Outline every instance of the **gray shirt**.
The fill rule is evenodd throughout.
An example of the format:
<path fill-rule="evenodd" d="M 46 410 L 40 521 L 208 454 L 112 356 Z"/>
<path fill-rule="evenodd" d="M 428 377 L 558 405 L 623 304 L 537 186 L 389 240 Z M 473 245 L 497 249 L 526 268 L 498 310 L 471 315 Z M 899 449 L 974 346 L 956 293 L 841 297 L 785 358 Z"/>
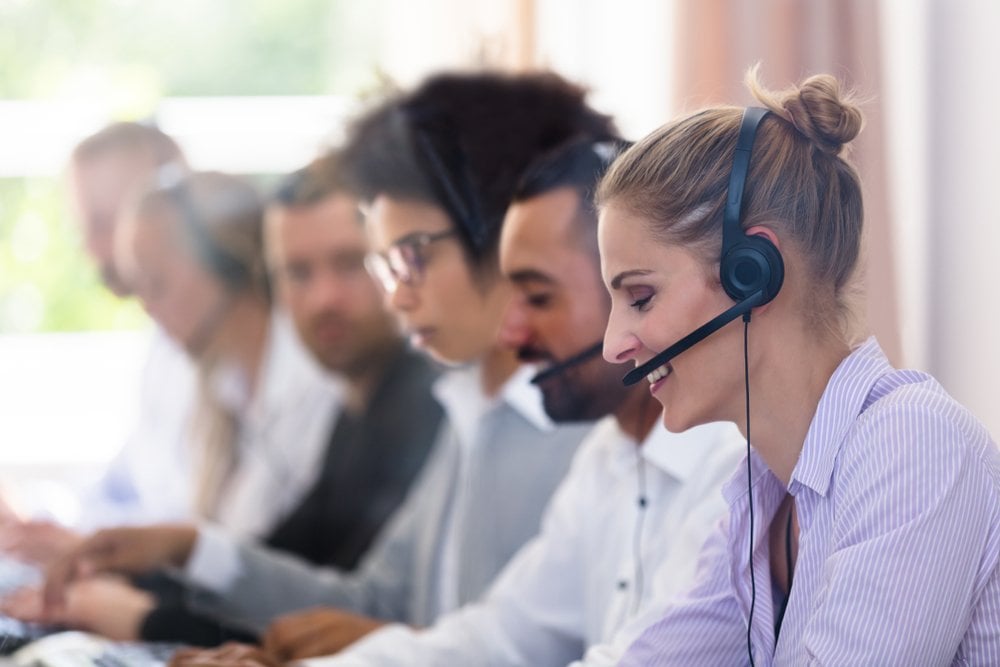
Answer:
<path fill-rule="evenodd" d="M 408 497 L 355 572 L 312 566 L 297 558 L 254 545 L 228 543 L 232 553 L 224 554 L 218 534 L 202 534 L 188 567 L 187 576 L 213 593 L 199 600 L 211 611 L 262 629 L 278 615 L 316 605 L 332 606 L 390 621 L 429 625 L 440 615 L 479 597 L 518 548 L 538 532 L 542 511 L 567 470 L 575 449 L 592 424 L 553 427 L 544 416 L 540 397 L 524 372 L 513 376 L 495 399 L 486 399 L 479 388 L 477 367 L 445 373 L 435 390 L 448 416 L 428 461 Z M 232 562 L 231 573 L 220 580 L 212 576 L 206 564 L 218 559 Z"/>

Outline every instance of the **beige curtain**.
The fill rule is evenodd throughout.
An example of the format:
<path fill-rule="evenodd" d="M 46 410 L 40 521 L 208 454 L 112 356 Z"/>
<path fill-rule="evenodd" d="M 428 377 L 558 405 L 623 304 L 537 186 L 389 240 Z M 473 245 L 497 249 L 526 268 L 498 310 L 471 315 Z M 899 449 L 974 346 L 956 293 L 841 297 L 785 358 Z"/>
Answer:
<path fill-rule="evenodd" d="M 674 98 L 682 112 L 713 103 L 752 103 L 742 79 L 747 69 L 758 61 L 762 63 L 761 76 L 768 88 L 784 88 L 813 73 L 831 73 L 858 90 L 869 102 L 863 106 L 868 124 L 854 145 L 852 157 L 862 175 L 866 208 L 866 284 L 868 324 L 895 365 L 901 362 L 898 309 L 893 268 L 884 126 L 880 98 L 881 88 L 880 53 L 877 4 L 868 0 L 838 0 L 834 2 L 803 0 L 678 0 L 676 15 L 676 89 Z"/>

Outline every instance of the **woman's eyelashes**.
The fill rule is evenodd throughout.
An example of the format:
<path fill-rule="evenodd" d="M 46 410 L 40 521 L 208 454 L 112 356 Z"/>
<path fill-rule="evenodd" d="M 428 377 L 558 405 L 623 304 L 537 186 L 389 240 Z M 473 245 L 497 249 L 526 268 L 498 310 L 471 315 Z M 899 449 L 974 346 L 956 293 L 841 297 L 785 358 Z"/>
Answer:
<path fill-rule="evenodd" d="M 655 293 L 651 290 L 638 288 L 636 289 L 630 289 L 628 295 L 630 300 L 629 305 L 632 308 L 641 312 L 645 310 L 653 297 Z"/>

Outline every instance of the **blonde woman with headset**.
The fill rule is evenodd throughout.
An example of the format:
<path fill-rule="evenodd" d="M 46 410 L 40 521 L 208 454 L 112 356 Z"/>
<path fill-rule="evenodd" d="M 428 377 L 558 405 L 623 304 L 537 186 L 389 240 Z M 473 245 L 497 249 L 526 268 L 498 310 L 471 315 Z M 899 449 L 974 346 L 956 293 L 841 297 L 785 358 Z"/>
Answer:
<path fill-rule="evenodd" d="M 898 665 L 1000 664 L 1000 453 L 983 426 L 928 374 L 892 368 L 874 337 L 864 339 L 852 293 L 861 245 L 863 213 L 860 178 L 842 154 L 862 126 L 862 114 L 831 76 L 816 76 L 781 94 L 764 90 L 752 71 L 748 82 L 763 109 L 710 108 L 672 122 L 640 141 L 615 163 L 598 190 L 603 276 L 614 301 L 605 339 L 605 358 L 638 366 L 627 379 L 646 382 L 663 407 L 665 425 L 675 433 L 716 419 L 735 422 L 749 441 L 748 457 L 724 490 L 731 514 L 706 543 L 694 587 L 669 603 L 660 621 L 645 629 L 621 665 Z"/>

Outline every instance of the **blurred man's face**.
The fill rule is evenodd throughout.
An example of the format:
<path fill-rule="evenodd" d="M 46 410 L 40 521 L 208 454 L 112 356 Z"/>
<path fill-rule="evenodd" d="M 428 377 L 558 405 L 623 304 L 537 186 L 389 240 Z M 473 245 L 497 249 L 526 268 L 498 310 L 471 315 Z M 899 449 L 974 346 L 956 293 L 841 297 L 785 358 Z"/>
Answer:
<path fill-rule="evenodd" d="M 501 240 L 501 270 L 514 285 L 515 294 L 508 306 L 501 329 L 501 342 L 517 350 L 522 360 L 538 363 L 540 370 L 571 357 L 601 341 L 610 310 L 609 298 L 603 286 L 596 252 L 596 231 L 578 220 L 580 198 L 574 189 L 565 187 L 513 204 L 505 217 Z M 591 420 L 610 414 L 626 396 L 620 381 L 622 368 L 605 362 L 599 353 L 540 383 L 546 410 L 554 421 Z M 590 232 L 595 235 L 593 240 L 585 238 Z"/>
<path fill-rule="evenodd" d="M 365 269 L 364 261 L 367 251 L 366 235 L 359 219 L 355 200 L 345 195 L 334 194 L 310 206 L 274 207 L 268 212 L 266 242 L 269 267 L 274 278 L 279 298 L 291 316 L 301 338 L 314 355 L 327 369 L 351 376 L 363 372 L 379 360 L 377 356 L 399 337 L 394 321 L 384 308 L 380 291 Z"/>
<path fill-rule="evenodd" d="M 115 263 L 113 238 L 118 216 L 127 198 L 138 184 L 146 181 L 151 174 L 152 168 L 141 160 L 122 153 L 112 151 L 88 158 L 73 165 L 70 171 L 72 203 L 81 226 L 85 249 L 97 267 L 103 282 L 116 296 L 126 296 L 132 292 Z"/>

